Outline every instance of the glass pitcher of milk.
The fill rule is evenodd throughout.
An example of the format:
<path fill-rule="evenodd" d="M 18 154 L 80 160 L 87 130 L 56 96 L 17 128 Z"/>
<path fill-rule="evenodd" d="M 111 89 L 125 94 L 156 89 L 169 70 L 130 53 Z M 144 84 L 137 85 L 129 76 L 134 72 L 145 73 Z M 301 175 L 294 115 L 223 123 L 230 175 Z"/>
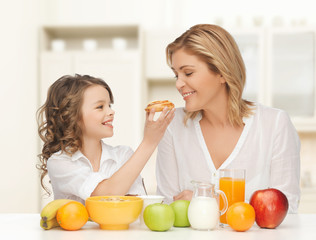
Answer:
<path fill-rule="evenodd" d="M 215 185 L 213 184 L 193 181 L 191 182 L 194 186 L 194 191 L 193 196 L 188 209 L 188 218 L 192 228 L 198 230 L 212 230 L 218 227 L 219 223 L 219 217 L 226 212 L 228 204 L 227 203 L 227 199 L 225 193 L 220 190 L 215 190 Z M 220 195 L 223 199 L 224 204 L 223 209 L 219 210 L 219 197 Z"/>

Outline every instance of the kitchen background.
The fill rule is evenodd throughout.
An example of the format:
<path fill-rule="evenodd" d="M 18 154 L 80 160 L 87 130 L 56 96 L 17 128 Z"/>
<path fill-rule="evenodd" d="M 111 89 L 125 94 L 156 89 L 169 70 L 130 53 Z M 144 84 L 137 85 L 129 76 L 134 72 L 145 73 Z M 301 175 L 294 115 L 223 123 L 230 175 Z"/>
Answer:
<path fill-rule="evenodd" d="M 290 1 L 290 0 L 241 1 L 227 0 L 218 1 L 208 0 L 14 0 L 9 1 L 1 0 L 0 13 L 0 27 L 1 31 L 0 48 L 1 57 L 0 118 L 0 179 L 1 204 L 0 212 L 14 212 L 30 213 L 39 212 L 42 206 L 53 197 L 46 197 L 40 187 L 38 171 L 35 167 L 41 144 L 37 134 L 36 111 L 43 102 L 49 85 L 63 74 L 88 74 L 105 79 L 112 88 L 115 98 L 114 108 L 116 112 L 115 129 L 115 136 L 106 142 L 113 145 L 124 144 L 136 148 L 141 139 L 145 114 L 143 109 L 149 101 L 156 99 L 169 99 L 179 107 L 185 105 L 176 90 L 172 72 L 166 65 L 164 53 L 165 46 L 185 30 L 196 23 L 213 23 L 221 25 L 233 34 L 239 45 L 246 63 L 248 79 L 244 97 L 268 105 L 284 109 L 289 113 L 301 139 L 301 183 L 302 191 L 300 213 L 316 213 L 316 74 L 315 70 L 316 38 L 316 17 L 312 7 L 313 0 Z M 142 172 L 148 192 L 155 193 L 155 153 Z"/>

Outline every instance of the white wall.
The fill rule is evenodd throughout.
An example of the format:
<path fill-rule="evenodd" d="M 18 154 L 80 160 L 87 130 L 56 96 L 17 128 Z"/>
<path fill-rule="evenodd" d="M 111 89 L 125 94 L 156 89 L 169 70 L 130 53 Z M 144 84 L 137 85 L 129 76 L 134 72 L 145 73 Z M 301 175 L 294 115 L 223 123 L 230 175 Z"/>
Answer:
<path fill-rule="evenodd" d="M 1 58 L 0 63 L 0 108 L 1 112 L 0 119 L 0 162 L 1 166 L 0 173 L 0 185 L 1 199 L 0 212 L 40 212 L 40 200 L 38 172 L 35 167 L 39 151 L 37 147 L 38 139 L 35 115 L 38 105 L 38 64 L 37 60 L 38 48 L 38 26 L 45 24 L 72 24 L 139 23 L 146 29 L 183 27 L 187 28 L 196 23 L 207 22 L 223 23 L 229 25 L 252 25 L 256 19 L 263 24 L 316 24 L 314 11 L 311 5 L 314 0 L 301 0 L 298 6 L 295 1 L 281 0 L 277 1 L 271 0 L 262 1 L 261 6 L 256 2 L 255 7 L 252 0 L 242 0 L 237 2 L 233 0 L 216 1 L 208 0 L 89 0 L 11 0 L 1 2 L 0 9 L 0 28 L 1 32 L 0 45 Z M 154 170 L 154 160 L 151 160 L 152 165 L 145 168 L 150 172 Z M 255 19 L 255 14 L 260 17 Z"/>
<path fill-rule="evenodd" d="M 38 173 L 35 167 L 37 159 L 37 134 L 35 116 L 37 105 L 37 52 L 38 48 L 37 33 L 39 22 L 37 17 L 38 13 L 39 0 L 29 0 L 25 1 L 11 0 L 12 1 L 1 2 L 0 13 L 0 29 L 1 33 L 0 48 L 1 57 L 0 60 L 0 108 L 1 112 L 0 123 L 0 131 L 1 135 L 0 142 L 0 185 L 1 199 L 0 212 L 37 212 L 39 203 L 39 190 Z"/>
<path fill-rule="evenodd" d="M 269 26 L 270 25 L 285 25 L 289 26 L 307 24 L 315 24 L 316 20 L 313 5 L 314 0 L 267 0 L 263 1 L 243 0 L 224 0 L 220 1 L 212 0 L 112 0 L 42 0 L 43 8 L 41 12 L 42 18 L 46 24 L 51 23 L 57 24 L 64 23 L 80 23 L 89 24 L 105 22 L 109 23 L 138 22 L 148 29 L 158 27 L 166 27 L 170 28 L 179 27 L 188 27 L 194 24 L 201 23 L 219 23 L 225 27 L 244 26 L 248 27 L 257 24 Z"/>

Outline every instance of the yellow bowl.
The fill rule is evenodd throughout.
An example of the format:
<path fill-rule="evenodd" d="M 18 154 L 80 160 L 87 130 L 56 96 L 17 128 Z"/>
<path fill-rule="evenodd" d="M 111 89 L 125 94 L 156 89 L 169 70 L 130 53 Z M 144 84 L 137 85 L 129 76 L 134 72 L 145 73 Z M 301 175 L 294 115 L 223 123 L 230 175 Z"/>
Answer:
<path fill-rule="evenodd" d="M 142 198 L 131 196 L 96 196 L 94 197 L 90 197 L 86 199 L 85 204 L 91 220 L 99 224 L 101 229 L 112 230 L 124 230 L 129 228 L 129 224 L 135 221 L 139 216 L 142 210 L 143 202 Z M 127 201 L 109 201 L 108 202 L 109 198 L 119 198 Z"/>

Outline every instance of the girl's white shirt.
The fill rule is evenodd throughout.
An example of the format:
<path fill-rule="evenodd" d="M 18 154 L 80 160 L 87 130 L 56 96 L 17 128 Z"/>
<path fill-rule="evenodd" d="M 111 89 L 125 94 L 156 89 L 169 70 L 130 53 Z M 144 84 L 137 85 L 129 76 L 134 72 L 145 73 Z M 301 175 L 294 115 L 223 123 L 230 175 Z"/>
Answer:
<path fill-rule="evenodd" d="M 63 198 L 77 200 L 84 204 L 87 197 L 89 197 L 96 187 L 100 182 L 111 177 L 134 153 L 130 147 L 121 145 L 113 147 L 102 142 L 102 151 L 99 171 L 95 172 L 89 160 L 79 150 L 70 156 L 65 153 L 60 151 L 55 153 L 48 159 L 47 166 L 49 178 L 50 178 L 55 199 Z M 144 195 L 145 193 L 142 183 L 141 175 L 140 177 L 139 175 L 127 193 L 132 194 Z"/>
<path fill-rule="evenodd" d="M 297 213 L 300 196 L 300 141 L 297 133 L 288 115 L 285 111 L 257 104 L 253 108 L 253 115 L 243 119 L 245 125 L 241 135 L 234 149 L 230 155 L 220 167 L 216 169 L 213 163 L 212 158 L 207 148 L 200 126 L 201 113 L 194 119 L 189 119 L 185 127 L 183 121 L 185 114 L 183 107 L 176 109 L 175 117 L 168 127 L 166 132 L 158 147 L 156 172 L 157 182 L 157 194 L 165 196 L 168 203 L 172 202 L 174 196 L 185 190 L 193 190 L 193 186 L 191 180 L 214 183 L 218 189 L 219 169 L 246 169 L 246 185 L 245 200 L 248 202 L 253 192 L 260 189 L 272 188 L 276 188 L 282 191 L 287 197 L 289 201 L 289 213 Z"/>

